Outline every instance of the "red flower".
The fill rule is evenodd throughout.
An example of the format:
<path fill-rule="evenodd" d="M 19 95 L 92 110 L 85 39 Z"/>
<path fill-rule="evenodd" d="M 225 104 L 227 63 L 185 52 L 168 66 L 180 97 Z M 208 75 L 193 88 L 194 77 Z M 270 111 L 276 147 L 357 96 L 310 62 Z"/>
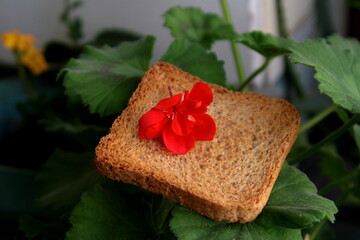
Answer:
<path fill-rule="evenodd" d="M 139 135 L 140 139 L 149 139 L 161 137 L 166 147 L 172 152 L 176 154 L 184 154 L 191 150 L 197 140 L 206 141 L 213 139 L 216 131 L 216 126 L 212 117 L 207 114 L 207 107 L 213 102 L 213 95 L 212 91 L 207 84 L 201 82 L 197 82 L 190 91 L 186 91 L 185 94 L 178 94 L 162 100 L 154 107 L 140 118 L 139 123 Z"/>

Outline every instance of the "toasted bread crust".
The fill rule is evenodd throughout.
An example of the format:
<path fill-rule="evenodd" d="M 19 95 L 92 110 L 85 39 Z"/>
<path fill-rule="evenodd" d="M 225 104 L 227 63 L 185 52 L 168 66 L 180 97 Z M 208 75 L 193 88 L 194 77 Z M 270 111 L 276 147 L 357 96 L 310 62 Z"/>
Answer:
<path fill-rule="evenodd" d="M 254 220 L 264 207 L 283 163 L 297 136 L 300 122 L 299 112 L 289 103 L 283 99 L 270 98 L 261 94 L 232 92 L 222 87 L 213 84 L 209 84 L 214 94 L 214 102 L 209 106 L 208 114 L 214 118 L 217 126 L 217 131 L 213 141 L 199 141 L 191 151 L 184 155 L 177 155 L 168 151 L 159 139 L 142 140 L 138 139 L 138 120 L 160 100 L 169 97 L 168 87 L 170 86 L 174 94 L 181 93 L 192 88 L 195 83 L 201 80 L 167 63 L 160 62 L 153 65 L 146 73 L 130 100 L 128 106 L 113 124 L 108 135 L 102 138 L 96 149 L 96 157 L 95 164 L 98 172 L 109 178 L 137 185 L 152 192 L 160 194 L 193 210 L 215 220 L 226 220 L 230 222 L 248 222 Z"/>

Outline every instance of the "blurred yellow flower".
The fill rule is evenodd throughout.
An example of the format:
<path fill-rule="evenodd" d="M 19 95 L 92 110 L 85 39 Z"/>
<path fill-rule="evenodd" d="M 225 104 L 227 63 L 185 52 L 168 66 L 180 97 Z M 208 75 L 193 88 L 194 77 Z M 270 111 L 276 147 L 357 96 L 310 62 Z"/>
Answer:
<path fill-rule="evenodd" d="M 47 70 L 48 68 L 48 66 L 44 57 L 43 54 L 36 49 L 34 48 L 28 48 L 25 55 L 24 53 L 21 57 L 21 62 L 31 70 L 34 75 L 38 75 Z"/>
<path fill-rule="evenodd" d="M 2 34 L 2 40 L 5 47 L 15 52 L 15 53 L 20 60 L 21 64 L 25 65 L 34 75 L 38 75 L 42 73 L 48 69 L 48 65 L 41 51 L 36 48 L 34 44 L 36 40 L 34 36 L 29 34 L 23 34 L 15 30 L 11 32 L 6 32 Z"/>
<path fill-rule="evenodd" d="M 34 36 L 33 36 L 29 34 L 22 34 L 15 30 L 11 32 L 6 32 L 2 34 L 2 40 L 5 46 L 6 47 L 11 50 L 18 51 L 24 51 L 29 48 L 34 46 L 35 39 Z"/>

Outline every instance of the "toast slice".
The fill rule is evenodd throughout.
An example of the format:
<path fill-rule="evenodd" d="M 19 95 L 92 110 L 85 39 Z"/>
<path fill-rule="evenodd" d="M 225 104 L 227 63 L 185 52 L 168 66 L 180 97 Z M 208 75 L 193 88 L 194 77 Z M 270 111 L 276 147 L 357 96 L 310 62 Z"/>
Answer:
<path fill-rule="evenodd" d="M 191 89 L 200 79 L 187 73 L 168 63 L 158 62 L 147 71 L 141 82 L 129 101 L 128 106 L 114 122 L 108 135 L 102 138 L 96 149 L 96 156 L 95 165 L 100 174 L 106 177 L 132 184 L 164 196 L 214 220 L 224 220 L 244 223 L 254 220 L 262 210 L 266 203 L 283 163 L 297 136 L 300 122 L 299 112 L 291 104 L 284 100 L 265 96 L 260 94 L 233 92 L 213 84 L 208 84 L 214 93 L 214 100 L 208 109 L 208 114 L 213 117 L 217 126 L 215 137 L 212 141 L 197 141 L 194 148 L 184 155 L 176 155 L 167 150 L 161 141 L 157 139 L 140 140 L 138 136 L 138 122 L 141 116 L 152 108 L 162 99 L 169 97 L 168 87 L 170 86 L 174 94 L 181 93 Z"/>

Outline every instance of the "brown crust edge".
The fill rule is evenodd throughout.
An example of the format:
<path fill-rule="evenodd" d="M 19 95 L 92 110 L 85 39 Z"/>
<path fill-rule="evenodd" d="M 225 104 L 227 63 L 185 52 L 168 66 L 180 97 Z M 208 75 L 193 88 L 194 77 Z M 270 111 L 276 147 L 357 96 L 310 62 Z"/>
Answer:
<path fill-rule="evenodd" d="M 170 185 L 165 181 L 158 179 L 150 174 L 146 174 L 142 171 L 141 173 L 127 169 L 118 167 L 115 170 L 114 167 L 106 161 L 96 158 L 95 159 L 95 166 L 98 172 L 102 175 L 112 179 L 121 181 L 125 183 L 132 184 L 152 192 L 156 194 L 160 194 L 173 201 L 178 203 L 183 206 L 191 209 L 201 214 L 217 221 L 225 220 L 229 222 L 236 222 L 240 221 L 242 223 L 253 221 L 258 215 L 258 214 L 263 209 L 247 209 L 231 206 L 225 207 L 223 206 L 199 197 L 181 189 Z M 110 176 L 109 173 L 115 173 Z M 242 216 L 246 216 L 246 218 L 240 217 Z"/>

